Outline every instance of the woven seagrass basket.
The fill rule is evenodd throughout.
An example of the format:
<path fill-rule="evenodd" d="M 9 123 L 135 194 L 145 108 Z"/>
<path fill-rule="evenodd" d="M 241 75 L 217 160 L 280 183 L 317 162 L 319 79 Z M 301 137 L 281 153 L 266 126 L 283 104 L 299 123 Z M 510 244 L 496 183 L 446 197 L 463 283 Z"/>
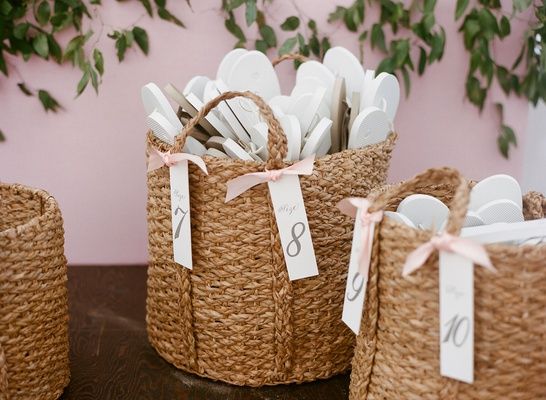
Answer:
<path fill-rule="evenodd" d="M 268 162 L 261 163 L 206 157 L 208 177 L 189 165 L 191 197 L 193 272 L 173 263 L 170 211 L 169 170 L 165 167 L 148 173 L 148 217 L 150 261 L 148 271 L 147 328 L 150 341 L 160 355 L 180 369 L 213 379 L 240 385 L 256 386 L 309 381 L 328 377 L 349 370 L 355 338 L 341 321 L 344 285 L 351 244 L 352 221 L 334 211 L 336 203 L 348 195 L 364 195 L 384 183 L 396 135 L 392 133 L 386 141 L 363 149 L 348 150 L 315 160 L 313 175 L 301 177 L 301 185 L 319 270 L 319 276 L 290 282 L 288 278 L 267 185 L 259 185 L 226 204 L 226 182 L 242 174 L 285 167 L 286 139 L 280 126 L 267 105 L 257 96 L 249 92 L 239 93 L 233 92 L 222 95 L 208 103 L 185 127 L 172 149 L 148 134 L 148 144 L 164 151 L 178 152 L 183 147 L 186 136 L 207 113 L 223 100 L 241 96 L 251 98 L 259 107 L 262 117 L 269 124 Z"/>
<path fill-rule="evenodd" d="M 546 245 L 527 246 L 495 245 L 485 246 L 497 271 L 493 273 L 479 267 L 474 269 L 474 307 L 475 311 L 474 384 L 468 384 L 440 376 L 439 354 L 438 253 L 434 253 L 420 269 L 408 277 L 402 277 L 402 267 L 408 254 L 430 238 L 433 232 L 415 230 L 385 217 L 376 232 L 366 303 L 361 330 L 357 340 L 351 377 L 350 400 L 381 399 L 405 399 L 476 400 L 510 399 L 527 400 L 546 399 Z M 395 210 L 400 201 L 409 195 L 417 193 L 432 195 L 450 205 L 451 212 L 447 232 L 458 235 L 466 214 L 469 195 L 469 184 L 456 171 L 447 168 L 430 170 L 405 183 L 370 194 L 373 204 L 371 210 Z M 546 200 L 542 195 L 532 192 L 523 197 L 524 215 L 527 220 L 546 217 Z"/>
<path fill-rule="evenodd" d="M 63 251 L 64 239 L 63 222 L 56 200 L 44 191 L 15 184 L 9 185 L 0 183 L 0 400 L 35 399 L 45 400 L 58 398 L 69 381 L 67 282 L 66 260 Z"/>

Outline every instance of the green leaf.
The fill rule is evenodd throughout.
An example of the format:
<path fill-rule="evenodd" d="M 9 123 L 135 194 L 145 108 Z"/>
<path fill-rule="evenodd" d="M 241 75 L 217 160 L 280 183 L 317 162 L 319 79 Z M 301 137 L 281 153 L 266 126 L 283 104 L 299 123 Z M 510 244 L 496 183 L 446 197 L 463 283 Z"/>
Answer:
<path fill-rule="evenodd" d="M 5 136 L 2 130 L 0 130 L 0 142 L 5 142 L 6 140 Z"/>
<path fill-rule="evenodd" d="M 293 37 L 286 39 L 281 46 L 279 50 L 279 55 L 283 55 L 291 52 L 297 43 L 298 40 L 297 37 Z"/>
<path fill-rule="evenodd" d="M 0 46 L 0 71 L 2 71 L 5 76 L 8 76 L 8 72 L 6 63 L 4 57 L 2 48 Z"/>
<path fill-rule="evenodd" d="M 469 1 L 470 0 L 457 0 L 456 4 L 455 19 L 458 20 L 464 13 L 468 5 Z"/>
<path fill-rule="evenodd" d="M 93 87 L 96 93 L 97 95 L 98 93 L 99 80 L 98 77 L 97 72 L 90 67 L 90 71 L 92 87 Z"/>
<path fill-rule="evenodd" d="M 492 39 L 495 34 L 499 32 L 499 30 L 495 16 L 492 14 L 490 10 L 486 8 L 479 9 L 478 16 L 479 22 L 481 26 L 480 28 L 483 32 L 483 33 L 487 38 Z"/>
<path fill-rule="evenodd" d="M 482 55 L 480 50 L 478 49 L 474 49 L 471 54 L 470 61 L 470 69 L 469 73 L 472 74 L 480 67 L 481 67 L 482 61 Z"/>
<path fill-rule="evenodd" d="M 259 31 L 261 36 L 265 41 L 267 43 L 268 47 L 276 47 L 277 43 L 277 39 L 274 30 L 268 25 L 264 25 L 260 27 Z"/>
<path fill-rule="evenodd" d="M 299 32 L 297 35 L 299 49 L 298 50 L 299 53 L 307 57 L 310 55 L 309 47 L 306 43 L 305 38 Z M 299 65 L 297 62 L 296 69 L 298 65 L 299 67 Z"/>
<path fill-rule="evenodd" d="M 23 39 L 25 38 L 27 33 L 30 26 L 30 24 L 25 22 L 26 23 L 21 23 L 17 25 L 13 28 L 13 36 L 18 39 Z"/>
<path fill-rule="evenodd" d="M 433 63 L 433 62 L 437 60 L 441 60 L 443 56 L 445 44 L 445 31 L 442 26 L 440 33 L 433 35 L 432 40 L 431 48 L 429 56 L 429 65 Z"/>
<path fill-rule="evenodd" d="M 119 62 L 123 61 L 127 47 L 127 40 L 125 35 L 121 35 L 116 39 L 115 46 L 117 50 L 117 55 Z"/>
<path fill-rule="evenodd" d="M 235 9 L 239 7 L 246 2 L 244 1 L 246 0 L 232 0 L 230 1 L 226 1 L 227 4 L 224 6 L 226 11 L 230 12 Z"/>
<path fill-rule="evenodd" d="M 473 45 L 476 35 L 481 31 L 480 23 L 475 19 L 471 18 L 467 18 L 463 24 L 462 28 L 464 32 L 464 40 L 466 49 L 472 49 Z"/>
<path fill-rule="evenodd" d="M 55 14 L 51 17 L 50 22 L 53 27 L 53 31 L 57 32 L 63 30 L 69 26 L 73 23 L 73 18 L 72 14 L 65 12 L 61 12 Z"/>
<path fill-rule="evenodd" d="M 511 28 L 510 23 L 507 17 L 506 16 L 502 16 L 500 21 L 499 28 L 499 34 L 501 38 L 503 38 L 509 35 L 511 31 Z"/>
<path fill-rule="evenodd" d="M 239 43 L 244 43 L 246 42 L 246 38 L 242 30 L 238 24 L 236 22 L 233 16 L 233 14 L 230 18 L 225 20 L 225 26 L 227 30 L 239 40 Z"/>
<path fill-rule="evenodd" d="M 50 109 L 53 113 L 58 111 L 58 109 L 62 108 L 55 98 L 54 98 L 50 95 L 48 91 L 43 90 L 39 89 L 38 94 L 39 99 L 43 106 L 46 112 L 50 111 Z"/>
<path fill-rule="evenodd" d="M 420 53 L 418 67 L 418 74 L 421 75 L 424 73 L 426 66 L 427 59 L 427 55 L 426 50 L 422 47 L 420 45 Z"/>
<path fill-rule="evenodd" d="M 517 139 L 515 134 L 512 128 L 502 123 L 500 133 L 497 140 L 498 146 L 501 153 L 505 158 L 509 158 L 510 144 L 517 148 Z"/>
<path fill-rule="evenodd" d="M 268 46 L 265 40 L 261 39 L 255 41 L 255 46 L 256 50 L 260 51 L 265 54 L 267 54 Z"/>
<path fill-rule="evenodd" d="M 94 66 L 95 68 L 101 76 L 103 75 L 104 71 L 104 61 L 102 53 L 98 48 L 93 49 L 93 54 Z"/>
<path fill-rule="evenodd" d="M 33 47 L 36 53 L 43 58 L 46 59 L 48 58 L 49 50 L 48 40 L 46 34 L 42 33 L 39 33 L 33 40 Z"/>
<path fill-rule="evenodd" d="M 322 53 L 322 57 L 331 47 L 331 44 L 328 37 L 324 37 L 321 42 Z"/>
<path fill-rule="evenodd" d="M 331 23 L 336 21 L 343 20 L 347 11 L 347 8 L 341 6 L 337 6 L 334 12 L 330 13 L 328 18 L 328 22 Z"/>
<path fill-rule="evenodd" d="M 247 26 L 249 26 L 256 21 L 257 13 L 256 0 L 247 0 L 246 3 L 246 10 L 245 15 Z"/>
<path fill-rule="evenodd" d="M 157 6 L 159 8 L 165 8 L 166 6 L 166 0 L 154 0 L 154 2 Z"/>
<path fill-rule="evenodd" d="M 317 32 L 317 30 L 316 21 L 312 19 L 310 19 L 308 23 L 308 26 L 315 35 Z M 298 21 L 298 26 L 299 24 L 299 19 Z"/>
<path fill-rule="evenodd" d="M 405 91 L 406 97 L 406 99 L 409 95 L 411 86 L 410 77 L 408 72 L 406 68 L 403 68 L 401 69 L 403 77 Z"/>
<path fill-rule="evenodd" d="M 147 32 L 143 28 L 136 26 L 135 26 L 132 31 L 134 38 L 134 39 L 139 47 L 142 51 L 143 53 L 147 55 L 149 50 L 149 41 Z"/>
<path fill-rule="evenodd" d="M 344 15 L 343 20 L 348 30 L 352 32 L 356 32 L 359 24 L 360 20 L 358 12 L 356 8 L 350 7 L 352 8 L 347 9 L 347 10 Z"/>
<path fill-rule="evenodd" d="M 127 47 L 130 48 L 133 44 L 134 40 L 134 36 L 132 31 L 128 31 L 124 30 L 123 33 L 125 35 L 126 39 Z"/>
<path fill-rule="evenodd" d="M 79 96 L 85 89 L 89 81 L 90 77 L 90 73 L 89 69 L 86 68 L 84 71 L 82 76 L 77 86 L 77 96 Z"/>
<path fill-rule="evenodd" d="M 362 32 L 359 36 L 358 41 L 360 42 L 364 42 L 367 38 L 369 32 L 366 30 Z"/>
<path fill-rule="evenodd" d="M 35 15 L 35 17 L 38 23 L 43 26 L 47 24 L 49 20 L 51 13 L 50 5 L 48 1 L 44 0 L 39 4 L 39 5 L 36 10 Z"/>
<path fill-rule="evenodd" d="M 423 16 L 423 21 L 422 25 L 425 32 L 428 33 L 430 32 L 435 23 L 435 19 L 434 14 L 425 14 L 424 18 Z"/>
<path fill-rule="evenodd" d="M 22 92 L 27 96 L 32 96 L 34 95 L 32 91 L 28 88 L 24 82 L 21 82 L 17 84 L 17 85 Z"/>
<path fill-rule="evenodd" d="M 377 47 L 384 52 L 387 52 L 384 33 L 382 28 L 381 25 L 376 23 L 372 26 L 371 35 L 371 43 L 372 49 L 376 47 Z"/>
<path fill-rule="evenodd" d="M 285 31 L 292 31 L 296 30 L 299 26 L 300 24 L 300 20 L 298 17 L 294 16 L 290 16 L 280 25 L 281 29 Z"/>
<path fill-rule="evenodd" d="M 95 5 L 101 5 L 101 0 L 91 0 L 90 3 L 90 4 Z"/>
<path fill-rule="evenodd" d="M 409 47 L 410 49 L 409 40 L 407 39 L 396 41 L 395 44 L 394 63 L 396 68 L 400 67 L 405 63 L 407 58 L 409 54 Z"/>
<path fill-rule="evenodd" d="M 424 3 L 424 12 L 425 14 L 432 13 L 434 10 L 436 4 L 436 0 L 425 0 Z"/>
<path fill-rule="evenodd" d="M 60 64 L 61 63 L 63 58 L 62 51 L 61 47 L 60 46 L 53 35 L 49 34 L 47 36 L 49 49 L 49 53 L 56 62 Z"/>
<path fill-rule="evenodd" d="M 2 0 L 1 2 L 0 0 L 0 12 L 5 15 L 7 16 L 13 9 L 13 7 L 10 3 L 10 2 L 6 0 Z"/>
<path fill-rule="evenodd" d="M 158 14 L 161 19 L 171 22 L 180 27 L 185 28 L 185 26 L 182 21 L 172 14 L 165 8 L 158 8 Z"/>
<path fill-rule="evenodd" d="M 313 35 L 309 40 L 309 47 L 311 51 L 315 56 L 320 57 L 321 51 L 321 46 L 319 40 L 316 35 Z"/>
<path fill-rule="evenodd" d="M 386 58 L 381 61 L 376 69 L 376 77 L 379 73 L 383 72 L 392 73 L 394 72 L 394 63 L 392 59 L 390 58 Z"/>
<path fill-rule="evenodd" d="M 142 5 L 145 9 L 147 13 L 149 16 L 153 16 L 153 12 L 151 4 L 149 0 L 139 0 Z"/>
<path fill-rule="evenodd" d="M 505 94 L 509 95 L 511 88 L 511 78 L 509 73 L 507 69 L 501 66 L 497 66 L 496 71 L 497 78 L 501 87 Z"/>
<path fill-rule="evenodd" d="M 467 96 L 472 103 L 479 107 L 480 110 L 482 110 L 485 98 L 486 90 L 481 88 L 479 80 L 475 76 L 471 76 L 467 78 L 466 86 L 466 90 Z"/>

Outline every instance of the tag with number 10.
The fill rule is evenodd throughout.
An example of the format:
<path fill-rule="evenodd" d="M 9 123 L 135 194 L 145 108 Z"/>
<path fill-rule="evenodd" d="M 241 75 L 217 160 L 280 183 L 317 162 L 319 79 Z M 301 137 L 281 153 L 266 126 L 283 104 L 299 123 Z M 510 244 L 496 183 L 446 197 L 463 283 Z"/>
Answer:
<path fill-rule="evenodd" d="M 318 269 L 304 203 L 300 185 L 299 177 L 295 175 L 286 175 L 276 181 L 269 181 L 268 185 L 275 214 L 285 261 L 290 281 L 318 275 Z"/>
<path fill-rule="evenodd" d="M 473 265 L 472 261 L 456 254 L 445 252 L 440 252 L 439 264 L 440 322 L 440 363 L 441 375 L 473 384 L 474 376 L 474 312 Z"/>

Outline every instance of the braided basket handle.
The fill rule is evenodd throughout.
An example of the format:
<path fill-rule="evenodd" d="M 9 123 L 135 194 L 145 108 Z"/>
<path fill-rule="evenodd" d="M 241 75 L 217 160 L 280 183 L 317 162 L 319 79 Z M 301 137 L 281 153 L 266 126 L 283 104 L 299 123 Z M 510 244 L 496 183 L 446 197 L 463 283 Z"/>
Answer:
<path fill-rule="evenodd" d="M 377 211 L 385 208 L 389 201 L 393 198 L 403 198 L 409 195 L 414 194 L 417 187 L 423 187 L 436 184 L 449 184 L 455 186 L 456 190 L 453 198 L 449 206 L 450 212 L 445 232 L 455 235 L 459 234 L 464 222 L 469 202 L 470 190 L 468 183 L 460 173 L 454 169 L 445 167 L 430 169 L 399 185 L 392 187 L 376 196 L 372 200 L 372 205 L 369 211 Z"/>
<path fill-rule="evenodd" d="M 0 346 L 0 400 L 7 400 L 8 393 L 7 392 L 8 388 L 7 373 L 7 364 L 4 351 L 3 350 L 1 343 Z"/>
<path fill-rule="evenodd" d="M 255 94 L 249 91 L 241 92 L 231 91 L 222 94 L 213 99 L 203 106 L 199 112 L 185 125 L 181 133 L 176 136 L 175 142 L 170 149 L 172 153 L 180 152 L 184 146 L 187 136 L 204 117 L 221 102 L 238 97 L 244 97 L 253 101 L 258 107 L 260 113 L 267 123 L 268 127 L 268 159 L 265 166 L 269 169 L 278 169 L 283 167 L 283 160 L 287 154 L 287 140 L 280 124 L 274 116 L 272 110 L 262 98 Z"/>
<path fill-rule="evenodd" d="M 297 53 L 288 53 L 279 57 L 272 61 L 272 64 L 274 67 L 286 60 L 293 60 L 303 62 L 310 60 L 305 56 L 301 54 Z"/>
<path fill-rule="evenodd" d="M 538 192 L 532 191 L 524 195 L 523 200 L 523 211 L 525 220 L 537 219 L 546 218 L 546 197 L 542 194 Z"/>

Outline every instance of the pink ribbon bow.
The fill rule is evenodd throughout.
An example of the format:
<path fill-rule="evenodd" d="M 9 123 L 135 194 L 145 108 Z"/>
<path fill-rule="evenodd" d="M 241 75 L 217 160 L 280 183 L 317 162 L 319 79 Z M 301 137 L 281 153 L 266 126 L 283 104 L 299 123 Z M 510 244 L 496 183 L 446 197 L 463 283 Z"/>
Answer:
<path fill-rule="evenodd" d="M 275 170 L 267 170 L 263 172 L 255 172 L 242 175 L 227 182 L 227 189 L 225 201 L 226 203 L 253 187 L 259 184 L 271 181 L 277 181 L 284 175 L 311 175 L 313 170 L 314 155 L 311 155 L 303 160 L 283 169 Z"/>
<path fill-rule="evenodd" d="M 363 276 L 364 280 L 368 278 L 373 242 L 373 231 L 374 225 L 382 220 L 384 211 L 380 210 L 370 213 L 368 210 L 371 205 L 367 199 L 361 198 L 347 198 L 338 203 L 338 208 L 345 214 L 354 218 L 355 218 L 359 209 L 360 211 L 361 235 L 361 246 L 359 260 L 359 273 Z"/>
<path fill-rule="evenodd" d="M 205 162 L 199 156 L 186 153 L 177 153 L 171 154 L 170 151 L 165 153 L 160 151 L 155 148 L 152 148 L 149 156 L 148 163 L 148 172 L 161 168 L 163 166 L 171 167 L 175 165 L 179 162 L 184 160 L 189 161 L 197 165 L 204 173 L 208 175 L 208 173 Z"/>
<path fill-rule="evenodd" d="M 438 235 L 435 235 L 428 241 L 409 254 L 404 265 L 402 275 L 407 276 L 421 267 L 426 261 L 435 249 L 439 251 L 444 251 L 457 254 L 470 260 L 475 264 L 482 266 L 493 272 L 497 272 L 492 264 L 488 254 L 482 245 L 467 239 L 456 236 L 444 232 Z"/>

